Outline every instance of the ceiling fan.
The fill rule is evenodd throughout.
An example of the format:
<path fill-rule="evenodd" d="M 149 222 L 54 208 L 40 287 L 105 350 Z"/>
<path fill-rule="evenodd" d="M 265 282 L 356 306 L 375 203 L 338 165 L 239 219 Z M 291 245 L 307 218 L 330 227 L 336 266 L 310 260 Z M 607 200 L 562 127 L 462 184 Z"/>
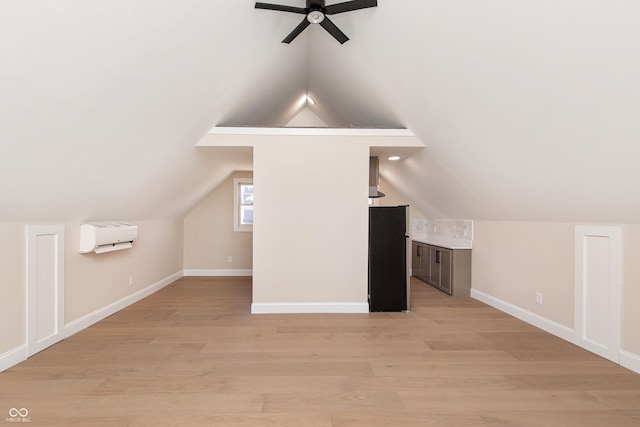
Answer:
<path fill-rule="evenodd" d="M 307 16 L 302 21 L 282 42 L 289 44 L 305 29 L 311 24 L 319 24 L 339 42 L 343 44 L 350 39 L 326 16 L 377 6 L 377 0 L 354 0 L 325 6 L 325 0 L 306 0 L 306 8 L 257 2 L 256 1 L 255 8 L 302 14 Z"/>

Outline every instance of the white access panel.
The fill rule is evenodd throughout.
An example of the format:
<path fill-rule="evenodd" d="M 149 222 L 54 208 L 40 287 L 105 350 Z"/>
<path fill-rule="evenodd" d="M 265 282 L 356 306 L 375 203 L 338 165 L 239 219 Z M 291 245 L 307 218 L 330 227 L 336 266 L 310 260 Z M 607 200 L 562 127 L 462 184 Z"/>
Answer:
<path fill-rule="evenodd" d="M 620 316 L 621 311 L 620 288 L 621 246 L 621 232 L 619 227 L 590 227 L 578 226 L 575 231 L 576 246 L 575 293 L 575 329 L 577 344 L 599 355 L 619 364 L 621 327 Z"/>
<path fill-rule="evenodd" d="M 52 226 L 27 226 L 27 335 L 28 357 L 54 344 L 64 338 L 64 225 L 56 225 Z"/>

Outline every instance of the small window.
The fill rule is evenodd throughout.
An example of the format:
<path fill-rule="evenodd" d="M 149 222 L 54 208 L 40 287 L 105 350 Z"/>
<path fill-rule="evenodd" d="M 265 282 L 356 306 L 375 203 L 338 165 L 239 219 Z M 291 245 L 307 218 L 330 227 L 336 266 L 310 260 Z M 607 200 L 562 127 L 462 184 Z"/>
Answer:
<path fill-rule="evenodd" d="M 251 232 L 253 224 L 253 207 L 254 193 L 253 180 L 250 178 L 236 178 L 234 181 L 234 231 L 242 231 Z"/>

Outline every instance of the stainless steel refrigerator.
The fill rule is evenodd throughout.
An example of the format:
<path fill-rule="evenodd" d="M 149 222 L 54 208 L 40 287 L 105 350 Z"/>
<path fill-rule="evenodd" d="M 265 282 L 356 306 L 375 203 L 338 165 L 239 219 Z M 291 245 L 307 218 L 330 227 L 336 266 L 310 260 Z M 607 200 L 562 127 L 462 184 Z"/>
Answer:
<path fill-rule="evenodd" d="M 408 222 L 408 206 L 394 206 L 390 207 L 369 207 L 369 257 L 368 266 L 369 288 L 369 303 L 370 311 L 389 311 L 393 312 L 410 311 L 409 273 L 408 261 L 410 257 L 411 242 L 407 228 Z"/>

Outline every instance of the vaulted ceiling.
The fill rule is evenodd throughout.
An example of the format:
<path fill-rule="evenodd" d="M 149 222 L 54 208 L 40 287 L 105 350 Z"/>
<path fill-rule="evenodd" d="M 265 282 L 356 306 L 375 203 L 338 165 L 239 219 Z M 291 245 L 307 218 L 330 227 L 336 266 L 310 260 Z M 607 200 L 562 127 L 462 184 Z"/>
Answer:
<path fill-rule="evenodd" d="M 254 9 L 252 0 L 182 0 L 178 2 L 95 0 L 20 1 L 0 2 L 0 221 L 149 219 L 179 216 L 234 170 L 251 169 L 251 152 L 245 149 L 198 148 L 194 146 L 212 126 L 285 126 L 304 106 L 299 100 L 309 92 L 318 102 L 308 107 L 330 126 L 410 128 L 427 146 L 396 163 L 383 162 L 380 170 L 388 181 L 429 217 L 558 221 L 639 222 L 640 145 L 640 25 L 640 3 L 633 0 L 487 0 L 378 0 L 378 7 L 331 17 L 351 40 L 342 46 L 323 30 L 312 25 L 289 46 L 279 42 L 301 21 L 298 15 Z M 304 6 L 304 0 L 273 0 L 281 4 Z"/>

